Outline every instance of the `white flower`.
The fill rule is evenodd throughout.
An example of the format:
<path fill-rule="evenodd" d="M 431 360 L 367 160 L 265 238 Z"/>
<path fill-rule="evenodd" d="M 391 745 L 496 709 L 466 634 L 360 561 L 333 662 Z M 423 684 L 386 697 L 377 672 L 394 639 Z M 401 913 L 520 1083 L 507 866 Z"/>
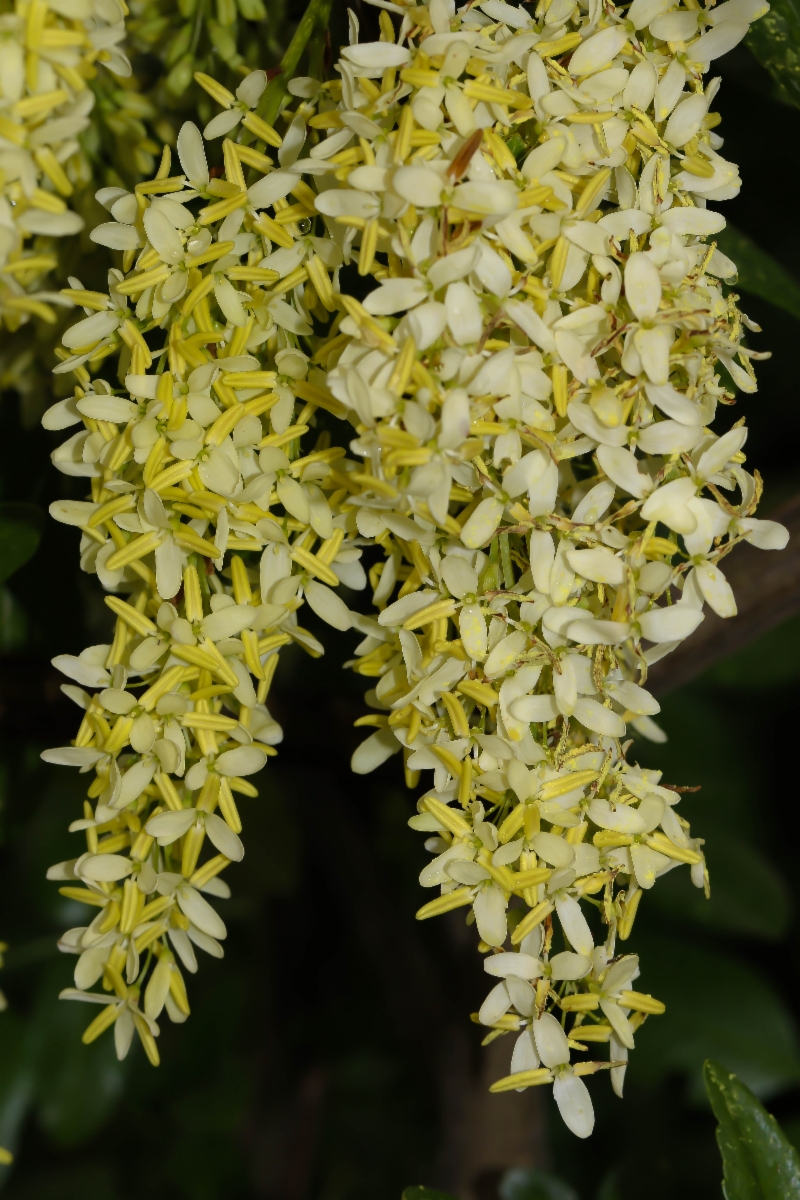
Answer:
<path fill-rule="evenodd" d="M 225 134 L 231 133 L 248 113 L 255 109 L 267 83 L 266 73 L 260 69 L 248 74 L 236 90 L 235 97 L 225 98 L 226 110 L 214 117 L 205 127 L 202 135 L 208 140 L 212 140 Z M 219 92 L 214 97 L 218 98 Z"/>

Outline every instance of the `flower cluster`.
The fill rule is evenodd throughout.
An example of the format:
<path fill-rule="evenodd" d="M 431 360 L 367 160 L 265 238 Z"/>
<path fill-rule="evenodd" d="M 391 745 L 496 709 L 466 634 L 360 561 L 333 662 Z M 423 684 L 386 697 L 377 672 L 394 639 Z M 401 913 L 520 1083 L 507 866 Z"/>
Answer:
<path fill-rule="evenodd" d="M 0 17 L 0 53 L 5 77 L 0 86 L 0 118 L 7 118 L 0 132 L 4 198 L 0 228 L 0 318 L 9 331 L 22 334 L 0 347 L 0 389 L 13 387 L 22 399 L 24 424 L 38 420 L 47 402 L 54 346 L 59 342 L 69 301 L 56 289 L 76 270 L 94 277 L 105 272 L 102 252 L 88 257 L 85 244 L 79 248 L 74 234 L 82 230 L 93 192 L 103 184 L 135 184 L 155 173 L 163 142 L 174 146 L 187 87 L 192 84 L 191 107 L 205 123 L 212 115 L 212 101 L 192 79 L 195 68 L 226 65 L 234 88 L 249 71 L 244 59 L 254 62 L 264 50 L 279 59 L 286 28 L 281 15 L 272 13 L 267 27 L 261 0 L 217 4 L 213 17 L 204 4 L 162 5 L 159 0 L 136 3 L 130 8 L 117 0 L 65 0 L 54 5 L 18 3 Z M 134 61 L 133 73 L 121 43 L 127 33 L 126 49 Z M 256 37 L 253 21 L 262 22 Z"/>
<path fill-rule="evenodd" d="M 0 112 L 0 322 L 12 332 L 35 316 L 51 323 L 56 319 L 53 305 L 69 305 L 60 294 L 41 290 L 41 280 L 58 262 L 44 240 L 74 235 L 83 228 L 83 219 L 69 208 L 70 196 L 88 180 L 88 164 L 77 138 L 88 127 L 95 96 L 89 84 L 101 63 L 117 76 L 130 76 L 131 67 L 119 44 L 125 36 L 125 5 L 116 0 L 17 0 L 0 14 L 0 90 L 2 94 Z"/>
<path fill-rule="evenodd" d="M 114 995 L 86 1037 L 115 1022 L 121 1052 L 137 1028 L 149 1053 L 162 1006 L 177 1020 L 188 1011 L 176 954 L 193 969 L 192 942 L 218 954 L 222 922 L 200 893 L 223 894 L 217 871 L 242 855 L 234 797 L 280 736 L 264 705 L 278 646 L 293 638 L 315 654 L 323 648 L 295 622 L 301 597 L 329 624 L 363 633 L 352 667 L 374 683 L 354 770 L 365 773 L 401 751 L 410 787 L 424 770 L 434 775 L 411 820 L 433 855 L 420 880 L 440 893 L 418 911 L 420 920 L 464 906 L 495 984 L 475 1018 L 493 1038 L 517 1032 L 509 1073 L 493 1090 L 551 1084 L 564 1121 L 580 1137 L 591 1133 L 594 1112 L 582 1076 L 608 1066 L 618 1095 L 637 1028 L 664 1005 L 638 989 L 639 957 L 617 951 L 630 935 L 641 898 L 665 872 L 687 864 L 695 887 L 709 888 L 702 845 L 676 810 L 681 792 L 630 759 L 629 730 L 662 741 L 646 672 L 699 626 L 705 605 L 728 618 L 736 605 L 719 563 L 740 540 L 780 549 L 787 531 L 755 516 L 762 481 L 745 469 L 743 420 L 714 433 L 716 410 L 757 387 L 744 331 L 755 329 L 724 285 L 736 268 L 708 239 L 725 226 L 712 204 L 738 194 L 738 169 L 723 157 L 709 64 L 740 41 L 765 4 L 732 0 L 709 10 L 649 0 L 618 8 L 607 0 L 541 0 L 534 12 L 494 0 L 456 10 L 452 0 L 409 6 L 381 1 L 380 41 L 361 43 L 355 17 L 333 81 L 294 80 L 282 138 L 257 112 L 265 75 L 253 71 L 234 93 L 203 74 L 197 80 L 222 109 L 204 131 L 222 142 L 222 170 L 209 171 L 200 131 L 187 123 L 177 140 L 182 173 L 172 177 L 168 150 L 153 182 L 97 194 L 113 218 L 91 236 L 123 257 L 104 295 L 73 286 L 65 295 L 91 314 L 67 332 L 59 372 L 75 372 L 77 392 L 45 415 L 48 428 L 82 427 L 53 457 L 61 471 L 91 478 L 92 501 L 57 504 L 53 515 L 82 528 L 82 565 L 98 575 L 118 620 L 113 642 L 57 661 L 82 687 L 67 688 L 86 713 L 75 745 L 47 755 L 97 772 L 86 805 L 87 854 L 57 869 L 67 893 L 101 909 L 93 923 L 65 936 L 63 948 L 78 952 L 77 994 L 98 980 Z M 353 614 L 332 588 L 367 584 L 358 556 L 370 544 L 373 616 Z M 609 1058 L 571 1060 L 602 1042 Z M 118 357 L 116 381 L 91 376 Z M 205 834 L 219 854 L 197 866 Z M 300 456 L 300 439 L 315 429 L 316 447 Z M 344 282 L 361 276 L 360 300 Z"/>
<path fill-rule="evenodd" d="M 62 689 L 84 712 L 74 743 L 44 753 L 45 760 L 93 772 L 82 817 L 70 827 L 86 836 L 86 853 L 50 869 L 65 896 L 97 911 L 89 924 L 65 932 L 60 949 L 78 955 L 74 985 L 63 997 L 103 1005 L 83 1037 L 88 1043 L 113 1024 L 120 1058 L 137 1032 L 152 1063 L 158 1063 L 158 1021 L 165 1006 L 171 1020 L 184 1021 L 189 1009 L 183 972 L 197 970 L 195 947 L 221 958 L 226 925 L 206 898 L 230 895 L 219 873 L 244 855 L 236 796 L 258 794 L 247 777 L 261 769 L 283 735 L 265 705 L 281 647 L 295 641 L 313 656 L 324 648 L 297 620 L 303 601 L 334 627 L 349 629 L 352 615 L 333 588 L 364 586 L 361 551 L 339 506 L 358 467 L 322 430 L 304 453 L 299 448 L 319 408 L 344 414 L 299 342 L 312 331 L 307 305 L 328 297 L 338 251 L 331 241 L 302 236 L 297 210 L 313 200 L 296 174 L 285 179 L 262 150 L 224 141 L 224 174 L 211 175 L 200 130 L 186 122 L 177 141 L 181 172 L 172 175 L 168 148 L 156 177 L 130 192 L 104 188 L 97 196 L 114 218 L 93 232 L 96 242 L 122 250 L 122 268 L 109 271 L 107 294 L 85 290 L 76 278 L 66 295 L 88 315 L 66 331 L 59 372 L 77 378 L 74 395 L 53 405 L 42 420 L 48 430 L 79 428 L 52 455 L 58 470 L 89 481 L 91 499 L 56 502 L 51 515 L 81 530 L 81 566 L 99 578 L 116 621 L 112 641 L 53 661 L 71 681 Z M 238 104 L 255 103 L 266 79 L 260 71 L 243 80 Z M 271 145 L 282 140 L 246 109 L 244 121 Z M 304 263 L 313 274 L 318 291 L 308 296 Z M 293 208 L 283 199 L 291 186 L 300 200 Z M 243 170 L 250 168 L 258 178 L 247 188 Z"/>
<path fill-rule="evenodd" d="M 664 1005 L 631 987 L 640 972 L 636 955 L 619 956 L 643 894 L 662 874 L 687 863 L 695 886 L 708 888 L 702 845 L 676 811 L 680 792 L 661 785 L 659 773 L 629 764 L 627 728 L 659 741 L 658 704 L 645 686 L 648 668 L 698 628 L 706 604 L 725 618 L 736 608 L 719 562 L 742 538 L 768 549 L 784 545 L 787 531 L 753 516 L 762 486 L 745 468 L 743 419 L 720 435 L 710 428 L 719 406 L 757 388 L 743 332 L 755 328 L 721 285 L 736 269 L 708 240 L 725 222 L 708 204 L 738 194 L 737 166 L 725 159 L 712 105 L 720 80 L 704 81 L 710 62 L 739 42 L 764 4 L 735 0 L 710 9 L 646 0 L 618 9 L 612 3 L 540 2 L 534 13 L 493 0 L 456 11 L 448 0 L 435 0 L 402 13 L 399 31 L 383 12 L 380 42 L 350 44 L 340 57 L 341 101 L 324 94 L 309 124 L 328 135 L 311 153 L 331 165 L 315 204 L 360 274 L 377 280 L 360 301 L 346 297 L 328 365 L 328 387 L 347 408 L 365 464 L 353 505 L 359 532 L 379 544 L 384 558 L 371 571 L 378 619 L 358 651 L 355 670 L 378 681 L 369 696 L 377 729 L 355 754 L 354 769 L 366 772 L 402 748 L 409 779 L 434 771 L 410 825 L 426 833 L 432 858 L 419 881 L 440 893 L 417 913 L 420 920 L 464 905 L 477 926 L 487 973 L 497 980 L 475 1019 L 496 1035 L 519 1030 L 503 1090 L 551 1083 L 564 1121 L 578 1137 L 590 1134 L 594 1113 L 582 1076 L 608 1065 L 618 1094 L 637 1026 Z M 600 1041 L 611 1047 L 604 1063 L 569 1058 Z"/>

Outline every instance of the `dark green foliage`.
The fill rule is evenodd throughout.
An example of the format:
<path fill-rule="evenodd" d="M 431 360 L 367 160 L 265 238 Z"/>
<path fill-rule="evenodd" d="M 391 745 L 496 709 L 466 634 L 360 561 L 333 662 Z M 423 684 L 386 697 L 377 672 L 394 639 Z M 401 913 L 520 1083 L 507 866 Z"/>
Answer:
<path fill-rule="evenodd" d="M 0 583 L 4 582 L 31 558 L 39 545 L 44 519 L 43 513 L 34 504 L 6 502 L 0 504 Z"/>
<path fill-rule="evenodd" d="M 748 236 L 729 223 L 716 237 L 720 249 L 737 264 L 738 275 L 735 281 L 735 288 L 764 299 L 800 319 L 800 285 L 790 273 Z"/>
<path fill-rule="evenodd" d="M 747 44 L 764 67 L 768 69 L 776 84 L 780 96 L 786 102 L 800 108 L 800 7 L 796 0 L 771 0 L 770 10 L 752 26 L 747 38 Z"/>
<path fill-rule="evenodd" d="M 718 1122 L 717 1140 L 723 1160 L 724 1180 L 723 1190 L 726 1200 L 798 1200 L 800 1196 L 800 1155 L 789 1142 L 776 1121 L 747 1087 L 734 1075 L 715 1062 L 707 1061 L 704 1066 L 704 1079 L 708 1097 Z"/>

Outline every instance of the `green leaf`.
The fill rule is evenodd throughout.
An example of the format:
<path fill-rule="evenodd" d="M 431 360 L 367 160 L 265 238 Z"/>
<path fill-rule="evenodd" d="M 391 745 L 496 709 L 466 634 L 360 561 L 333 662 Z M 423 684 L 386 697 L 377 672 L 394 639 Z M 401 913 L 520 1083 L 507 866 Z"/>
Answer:
<path fill-rule="evenodd" d="M 549 1173 L 533 1168 L 515 1168 L 506 1172 L 501 1181 L 499 1189 L 500 1200 L 578 1200 L 577 1194 L 572 1187 Z"/>
<path fill-rule="evenodd" d="M 796 1035 L 790 1011 L 762 973 L 745 962 L 693 939 L 650 934 L 640 912 L 630 946 L 641 954 L 642 988 L 666 1003 L 666 1015 L 649 1019 L 638 1034 L 629 1072 L 632 1081 L 649 1086 L 676 1072 L 687 1071 L 690 1097 L 700 1102 L 703 1096 L 702 1065 L 709 1054 L 730 1064 L 757 1094 L 766 1097 L 800 1080 L 800 1064 Z M 742 1017 L 742 997 L 747 996 L 747 1020 Z"/>
<path fill-rule="evenodd" d="M 4 582 L 32 557 L 39 545 L 43 524 L 43 513 L 34 505 L 25 503 L 3 502 L 0 506 L 0 583 Z"/>
<path fill-rule="evenodd" d="M 312 36 L 324 40 L 329 21 L 332 0 L 310 0 L 281 61 L 279 74 L 272 78 L 261 99 L 258 110 L 259 114 L 271 125 L 276 119 L 284 99 L 288 94 L 288 84 L 296 72 L 303 54 Z"/>
<path fill-rule="evenodd" d="M 794 1148 L 800 1150 L 800 1115 L 796 1115 L 784 1119 L 782 1126 L 783 1133 Z"/>
<path fill-rule="evenodd" d="M 736 264 L 738 271 L 736 287 L 766 300 L 800 319 L 800 283 L 774 259 L 747 235 L 729 223 L 715 238 L 719 247 Z"/>
<path fill-rule="evenodd" d="M 423 1186 L 412 1186 L 404 1190 L 402 1196 L 401 1200 L 457 1200 L 452 1195 L 436 1190 L 427 1188 Z"/>
<path fill-rule="evenodd" d="M 96 1013 L 93 1005 L 57 999 L 58 990 L 65 980 L 63 967 L 55 962 L 40 975 L 39 989 L 32 1024 L 37 1040 L 37 1075 L 35 1099 L 39 1123 L 53 1143 L 63 1147 L 77 1146 L 89 1140 L 112 1116 L 123 1091 L 125 1076 L 130 1062 L 118 1063 L 115 1053 L 113 1031 L 87 1046 L 81 1043 L 81 1034 Z M 133 1045 L 131 1054 L 141 1055 L 140 1047 Z"/>
<path fill-rule="evenodd" d="M 14 1152 L 19 1140 L 21 1128 L 30 1106 L 35 1085 L 34 1047 L 31 1033 L 14 1011 L 3 1012 L 0 1024 L 0 1145 Z M 8 1171 L 7 1167 L 0 1167 L 0 1181 L 4 1178 Z"/>
<path fill-rule="evenodd" d="M 4 654 L 17 650 L 23 646 L 27 638 L 28 626 L 25 610 L 19 601 L 8 588 L 0 586 L 0 653 Z"/>
<path fill-rule="evenodd" d="M 713 1061 L 708 1060 L 704 1065 L 704 1081 L 711 1105 L 718 1122 L 717 1139 L 723 1160 L 724 1180 L 723 1189 L 726 1200 L 800 1200 L 800 1156 L 784 1135 L 776 1121 L 746 1086 L 735 1076 Z"/>
<path fill-rule="evenodd" d="M 796 0 L 771 0 L 770 11 L 752 25 L 747 38 L 747 44 L 755 56 L 770 73 L 777 84 L 780 97 L 789 103 L 800 108 L 800 6 Z"/>
<path fill-rule="evenodd" d="M 685 871 L 672 871 L 661 879 L 650 900 L 653 910 L 672 919 L 680 919 L 690 925 L 737 935 L 775 941 L 784 936 L 791 917 L 791 901 L 787 887 L 769 859 L 756 848 L 749 837 L 716 827 L 712 830 L 706 821 L 711 879 L 711 898 L 707 901 L 702 891 L 692 886 Z M 748 889 L 742 887 L 742 879 L 748 879 Z"/>

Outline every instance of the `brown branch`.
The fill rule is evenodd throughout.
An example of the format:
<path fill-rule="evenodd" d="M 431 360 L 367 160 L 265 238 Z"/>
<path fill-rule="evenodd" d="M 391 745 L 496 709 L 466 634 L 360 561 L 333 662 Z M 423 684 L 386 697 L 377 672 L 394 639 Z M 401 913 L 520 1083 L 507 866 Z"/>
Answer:
<path fill-rule="evenodd" d="M 731 585 L 738 605 L 738 616 L 723 620 L 706 607 L 704 620 L 696 632 L 675 651 L 650 669 L 647 687 L 660 696 L 688 682 L 719 661 L 755 640 L 774 627 L 800 611 L 800 493 L 768 515 L 786 526 L 791 534 L 788 546 L 782 552 L 762 551 L 747 543 L 739 545 L 725 562 L 725 574 Z"/>
<path fill-rule="evenodd" d="M 489 1094 L 489 1085 L 507 1072 L 515 1035 L 501 1037 L 482 1050 L 475 1045 L 474 1032 L 463 1025 L 449 1028 L 444 1044 L 444 1140 L 440 1169 L 450 1191 L 463 1200 L 498 1200 L 497 1186 L 505 1171 L 514 1167 L 549 1167 L 545 1110 L 545 1088 L 530 1088 L 520 1093 Z"/>

